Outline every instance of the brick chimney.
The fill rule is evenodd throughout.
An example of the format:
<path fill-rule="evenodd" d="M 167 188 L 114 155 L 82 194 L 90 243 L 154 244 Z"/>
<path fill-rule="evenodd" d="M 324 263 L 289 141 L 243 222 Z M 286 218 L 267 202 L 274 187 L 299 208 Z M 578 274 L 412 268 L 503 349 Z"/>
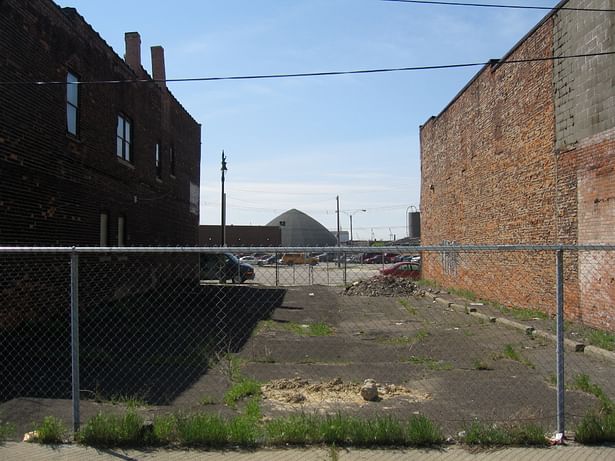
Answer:
<path fill-rule="evenodd" d="M 151 49 L 152 71 L 152 76 L 154 80 L 158 81 L 158 84 L 162 87 L 166 87 L 166 75 L 164 55 L 164 48 L 161 46 L 152 46 Z"/>
<path fill-rule="evenodd" d="M 125 61 L 137 76 L 142 77 L 144 76 L 144 74 L 141 63 L 141 40 L 140 36 L 138 32 L 127 32 L 125 35 Z"/>

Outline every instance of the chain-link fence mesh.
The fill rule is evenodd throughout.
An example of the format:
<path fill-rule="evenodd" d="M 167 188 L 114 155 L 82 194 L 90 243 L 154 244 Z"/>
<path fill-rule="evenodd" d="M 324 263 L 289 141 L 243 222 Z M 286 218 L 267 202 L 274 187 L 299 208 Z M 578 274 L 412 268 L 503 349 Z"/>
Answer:
<path fill-rule="evenodd" d="M 81 423 L 99 412 L 119 412 L 131 405 L 148 415 L 178 412 L 208 412 L 230 417 L 240 410 L 228 395 L 237 383 L 252 380 L 260 383 L 262 415 L 268 419 L 294 414 L 344 414 L 365 418 L 386 415 L 403 419 L 415 414 L 427 415 L 453 437 L 473 420 L 498 423 L 535 422 L 549 431 L 557 430 L 556 303 L 557 282 L 556 247 L 452 247 L 427 248 L 229 249 L 227 254 L 214 249 L 24 250 L 0 249 L 0 420 L 14 423 L 21 433 L 31 429 L 32 423 L 52 414 L 71 424 L 71 359 L 78 356 Z M 565 321 L 565 426 L 572 430 L 584 414 L 600 405 L 601 398 L 615 398 L 614 347 L 615 283 L 612 277 L 612 249 L 582 249 L 567 247 L 563 253 L 563 284 Z M 71 307 L 79 312 L 79 342 L 71 347 Z M 76 295 L 71 298 L 71 254 L 77 280 Z"/>

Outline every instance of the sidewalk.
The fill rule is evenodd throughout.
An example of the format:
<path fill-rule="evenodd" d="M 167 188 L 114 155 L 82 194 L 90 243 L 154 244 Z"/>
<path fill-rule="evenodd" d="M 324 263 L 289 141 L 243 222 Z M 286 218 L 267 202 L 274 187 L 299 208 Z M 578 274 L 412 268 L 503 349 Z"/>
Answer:
<path fill-rule="evenodd" d="M 411 459 L 421 461 L 441 460 L 448 461 L 531 461 L 535 460 L 548 461 L 593 461 L 615 459 L 615 447 L 603 447 L 568 446 L 541 449 L 533 448 L 510 448 L 498 450 L 488 450 L 472 453 L 460 447 L 454 447 L 437 450 L 410 449 L 404 450 L 385 449 L 381 450 L 367 450 L 338 448 L 335 452 L 327 448 L 299 449 L 281 449 L 249 451 L 222 451 L 172 450 L 161 449 L 148 451 L 111 449 L 101 450 L 74 445 L 51 447 L 28 443 L 11 443 L 0 445 L 0 461 L 36 461 L 41 460 L 62 461 L 66 460 L 75 461 L 178 461 L 182 460 L 197 461 L 282 461 L 286 460 L 319 461 L 339 460 L 344 461 L 399 461 Z"/>

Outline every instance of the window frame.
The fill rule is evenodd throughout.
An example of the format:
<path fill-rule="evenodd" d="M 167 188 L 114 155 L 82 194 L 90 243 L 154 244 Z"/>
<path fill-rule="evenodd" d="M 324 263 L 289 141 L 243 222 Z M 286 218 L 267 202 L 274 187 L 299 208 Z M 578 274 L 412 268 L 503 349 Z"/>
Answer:
<path fill-rule="evenodd" d="M 160 148 L 160 143 L 156 143 L 155 148 L 155 165 L 156 179 L 162 180 L 162 158 Z"/>
<path fill-rule="evenodd" d="M 75 137 L 79 137 L 80 127 L 79 118 L 80 118 L 79 95 L 79 78 L 77 74 L 69 70 L 66 75 L 66 129 L 68 134 Z M 74 111 L 74 133 L 71 126 L 69 112 Z M 75 91 L 71 91 L 72 87 L 74 87 Z M 74 102 L 72 96 L 74 95 L 75 99 Z"/>
<path fill-rule="evenodd" d="M 123 113 L 119 113 L 117 117 L 116 134 L 116 156 L 120 159 L 133 164 L 133 129 L 133 123 L 131 119 Z M 120 141 L 121 143 L 121 153 L 120 150 Z M 121 126 L 121 135 L 120 132 L 120 124 Z"/>

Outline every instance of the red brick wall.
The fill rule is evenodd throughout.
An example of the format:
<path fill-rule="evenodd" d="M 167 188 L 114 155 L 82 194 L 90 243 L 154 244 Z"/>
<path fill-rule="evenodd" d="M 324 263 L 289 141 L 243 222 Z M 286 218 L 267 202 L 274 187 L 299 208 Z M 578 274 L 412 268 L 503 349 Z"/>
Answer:
<path fill-rule="evenodd" d="M 578 207 L 578 238 L 580 244 L 615 243 L 615 131 L 613 129 L 583 141 L 575 151 L 576 160 Z M 615 330 L 615 252 L 587 251 L 579 255 L 578 281 L 580 301 L 577 316 L 589 325 Z"/>
<path fill-rule="evenodd" d="M 461 94 L 439 117 L 430 119 L 421 129 L 422 188 L 421 193 L 422 245 L 436 245 L 450 240 L 460 244 L 484 244 L 553 243 L 557 238 L 557 216 L 555 203 L 554 112 L 552 94 L 552 63 L 545 61 L 520 64 L 503 64 L 484 68 Z M 444 255 L 433 253 L 425 256 L 423 272 L 425 278 L 436 280 L 445 285 L 469 290 L 484 298 L 515 306 L 537 308 L 550 312 L 554 311 L 554 254 L 508 253 L 465 253 L 458 255 L 456 264 L 443 263 Z M 550 20 L 542 25 L 509 56 L 509 60 L 551 56 L 552 50 L 552 24 Z"/>

